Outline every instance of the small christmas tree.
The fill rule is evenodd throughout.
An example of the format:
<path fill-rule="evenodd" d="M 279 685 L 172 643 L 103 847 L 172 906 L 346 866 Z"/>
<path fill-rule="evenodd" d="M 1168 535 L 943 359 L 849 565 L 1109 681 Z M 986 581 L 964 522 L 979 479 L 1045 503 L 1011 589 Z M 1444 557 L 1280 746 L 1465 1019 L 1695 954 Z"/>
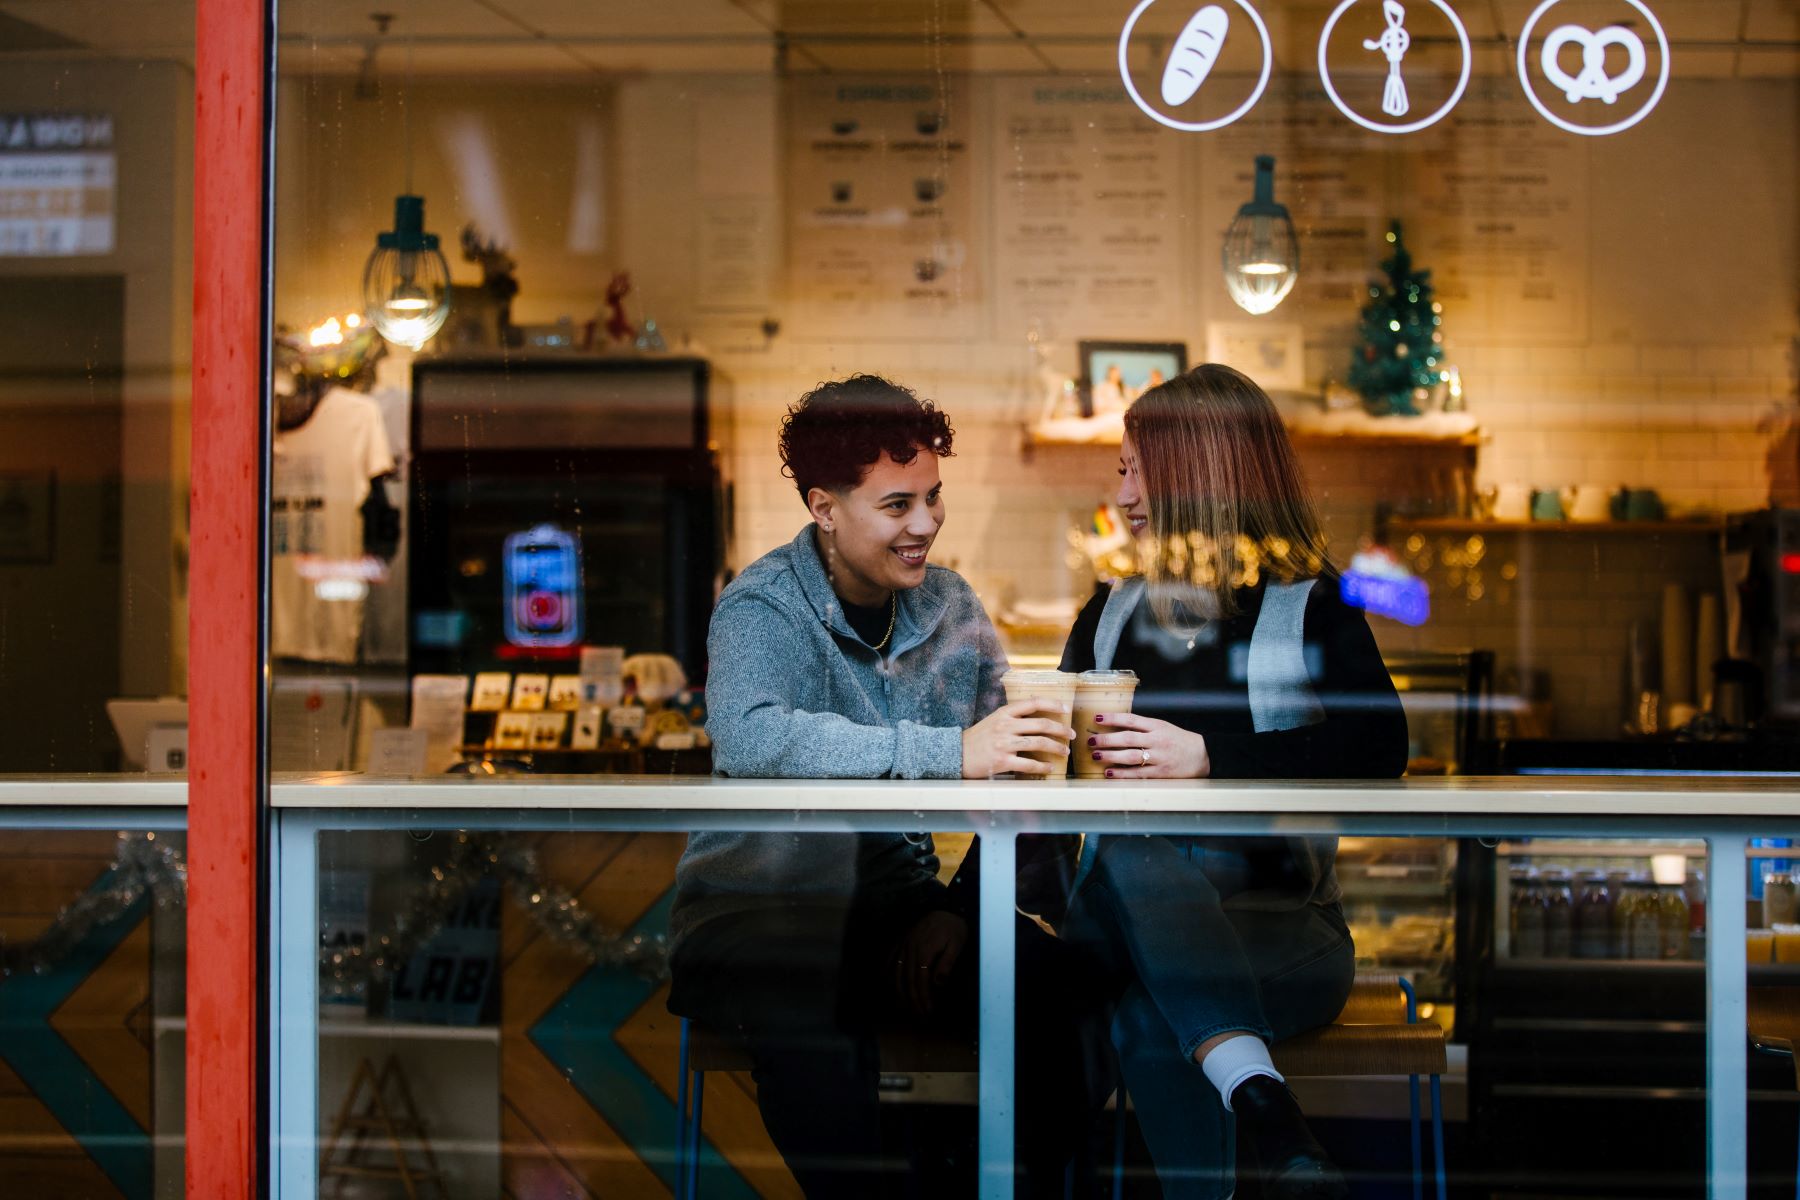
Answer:
<path fill-rule="evenodd" d="M 1370 284 L 1371 299 L 1360 312 L 1362 345 L 1354 352 L 1348 376 L 1349 385 L 1362 396 L 1365 408 L 1374 415 L 1418 416 L 1432 386 L 1445 380 L 1441 316 L 1442 306 L 1434 301 L 1429 271 L 1414 271 L 1411 255 L 1403 243 L 1400 222 L 1395 221 L 1386 237 L 1394 252 L 1381 266 L 1388 277 L 1387 287 Z"/>

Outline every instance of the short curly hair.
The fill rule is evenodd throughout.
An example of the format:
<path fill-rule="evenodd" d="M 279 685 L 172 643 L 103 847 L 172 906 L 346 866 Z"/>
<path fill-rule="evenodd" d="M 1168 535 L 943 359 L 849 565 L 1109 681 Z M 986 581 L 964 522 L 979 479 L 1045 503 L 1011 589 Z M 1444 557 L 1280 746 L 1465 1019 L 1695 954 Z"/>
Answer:
<path fill-rule="evenodd" d="M 858 486 L 884 452 L 900 464 L 910 463 L 922 449 L 943 458 L 951 456 L 954 431 L 947 415 L 907 388 L 874 374 L 857 374 L 839 381 L 822 383 L 790 407 L 782 422 L 779 445 L 784 475 L 793 480 L 803 501 L 813 487 L 842 492 Z"/>

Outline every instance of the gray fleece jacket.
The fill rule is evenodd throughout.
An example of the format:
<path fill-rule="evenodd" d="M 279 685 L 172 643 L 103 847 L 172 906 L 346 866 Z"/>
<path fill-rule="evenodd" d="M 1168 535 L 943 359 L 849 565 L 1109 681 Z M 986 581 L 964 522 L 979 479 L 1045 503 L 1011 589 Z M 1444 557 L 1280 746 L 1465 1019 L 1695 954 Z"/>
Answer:
<path fill-rule="evenodd" d="M 895 627 L 884 657 L 854 633 L 830 584 L 809 523 L 790 543 L 758 559 L 726 588 L 711 619 L 706 697 L 716 773 L 735 777 L 949 779 L 961 777 L 961 731 L 1004 703 L 1000 678 L 1008 667 L 998 637 L 971 587 L 953 571 L 931 565 L 921 586 L 898 593 Z M 695 832 L 678 865 L 670 928 L 674 941 L 717 915 L 795 903 L 905 902 L 908 893 L 934 894 L 938 861 L 929 835 Z"/>

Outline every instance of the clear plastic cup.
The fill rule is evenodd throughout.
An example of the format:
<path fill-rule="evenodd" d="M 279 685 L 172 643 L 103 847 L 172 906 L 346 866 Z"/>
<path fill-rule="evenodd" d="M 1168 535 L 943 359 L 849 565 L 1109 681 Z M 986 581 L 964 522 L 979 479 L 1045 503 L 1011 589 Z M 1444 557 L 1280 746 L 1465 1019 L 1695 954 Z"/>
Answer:
<path fill-rule="evenodd" d="M 1040 701 L 1042 714 L 1069 723 L 1074 708 L 1078 678 L 1077 674 L 1051 670 L 1015 670 L 1007 671 L 1002 680 L 1008 705 L 1028 700 Z M 1068 750 L 1065 744 L 1060 753 L 1041 751 L 1026 751 L 1023 756 L 1054 766 L 1067 766 Z"/>
<path fill-rule="evenodd" d="M 1095 761 L 1087 744 L 1088 738 L 1110 730 L 1103 726 L 1095 726 L 1095 715 L 1130 712 L 1138 680 L 1134 672 L 1127 670 L 1086 671 L 1080 674 L 1075 695 L 1073 724 L 1076 731 L 1074 774 L 1079 777 L 1099 777 L 1104 775 L 1107 764 Z"/>

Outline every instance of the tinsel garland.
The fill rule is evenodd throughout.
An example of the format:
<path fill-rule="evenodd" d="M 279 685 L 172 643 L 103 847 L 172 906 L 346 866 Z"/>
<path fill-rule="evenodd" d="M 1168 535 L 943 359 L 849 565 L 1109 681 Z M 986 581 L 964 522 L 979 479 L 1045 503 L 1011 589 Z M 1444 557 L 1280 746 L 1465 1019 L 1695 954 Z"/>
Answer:
<path fill-rule="evenodd" d="M 513 898 L 545 935 L 576 949 L 593 964 L 626 969 L 654 982 L 667 978 L 668 950 L 665 937 L 617 933 L 602 927 L 567 888 L 543 878 L 534 852 L 499 835 L 458 832 L 446 862 L 435 866 L 396 908 L 390 932 L 376 934 L 369 944 L 321 953 L 321 975 L 327 998 L 360 994 L 373 980 L 383 979 L 434 936 L 476 883 L 490 875 L 511 886 Z M 159 911 L 185 907 L 188 866 L 180 849 L 155 833 L 121 833 L 112 863 L 98 883 L 60 911 L 48 928 L 28 945 L 0 945 L 0 977 L 19 971 L 48 972 L 96 929 L 120 918 L 148 895 Z"/>
<path fill-rule="evenodd" d="M 457 832 L 449 856 L 395 908 L 389 932 L 372 933 L 367 942 L 321 954 L 321 980 L 325 998 L 353 998 L 366 993 L 369 983 L 386 978 L 438 933 L 478 881 L 493 876 L 511 887 L 513 900 L 545 935 L 578 950 L 591 964 L 628 970 L 657 983 L 667 978 L 668 949 L 665 937 L 619 933 L 603 928 L 568 889 L 542 877 L 534 851 L 500 835 Z"/>
<path fill-rule="evenodd" d="M 140 834 L 120 832 L 113 862 L 98 882 L 61 910 L 43 933 L 27 945 L 0 947 L 0 977 L 22 971 L 45 974 L 97 929 L 119 919 L 148 895 L 159 911 L 185 907 L 187 866 L 180 849 L 152 831 Z"/>

